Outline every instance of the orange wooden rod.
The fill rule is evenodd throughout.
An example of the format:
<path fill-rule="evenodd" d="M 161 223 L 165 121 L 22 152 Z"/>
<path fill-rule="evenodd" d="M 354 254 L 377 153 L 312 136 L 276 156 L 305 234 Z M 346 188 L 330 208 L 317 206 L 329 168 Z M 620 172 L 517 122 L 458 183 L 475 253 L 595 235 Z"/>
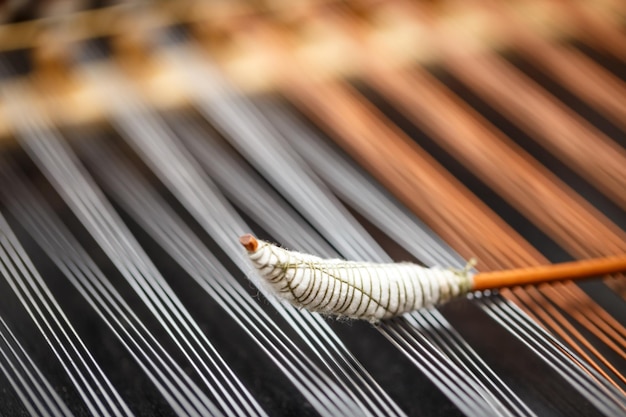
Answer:
<path fill-rule="evenodd" d="M 531 284 L 538 284 L 544 282 L 559 280 L 578 279 L 617 273 L 626 272 L 626 255 L 577 261 L 534 267 L 479 273 L 473 277 L 473 290 L 482 290 Z"/>

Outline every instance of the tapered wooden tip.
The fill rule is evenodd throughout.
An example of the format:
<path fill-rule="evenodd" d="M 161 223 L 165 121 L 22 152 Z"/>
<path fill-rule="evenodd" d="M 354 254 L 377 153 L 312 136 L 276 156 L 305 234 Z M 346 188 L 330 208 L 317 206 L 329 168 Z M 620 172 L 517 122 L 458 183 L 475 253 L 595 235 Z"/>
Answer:
<path fill-rule="evenodd" d="M 254 252 L 257 250 L 258 246 L 258 242 L 256 238 L 252 235 L 250 234 L 246 234 L 242 236 L 239 238 L 241 244 L 245 247 L 248 252 Z"/>

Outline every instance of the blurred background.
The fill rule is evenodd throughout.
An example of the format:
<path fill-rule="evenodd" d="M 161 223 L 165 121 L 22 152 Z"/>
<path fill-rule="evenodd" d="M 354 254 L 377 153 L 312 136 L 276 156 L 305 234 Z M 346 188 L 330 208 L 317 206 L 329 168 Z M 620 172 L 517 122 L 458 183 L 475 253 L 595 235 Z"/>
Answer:
<path fill-rule="evenodd" d="M 479 272 L 626 254 L 626 3 L 620 0 L 320 1 L 8 1 L 0 5 L 0 415 L 229 415 L 626 416 L 626 282 L 623 275 L 483 292 L 377 324 L 328 318 L 288 306 L 255 285 L 257 279 L 237 240 L 246 232 L 292 249 L 327 257 L 460 268 L 472 257 Z"/>

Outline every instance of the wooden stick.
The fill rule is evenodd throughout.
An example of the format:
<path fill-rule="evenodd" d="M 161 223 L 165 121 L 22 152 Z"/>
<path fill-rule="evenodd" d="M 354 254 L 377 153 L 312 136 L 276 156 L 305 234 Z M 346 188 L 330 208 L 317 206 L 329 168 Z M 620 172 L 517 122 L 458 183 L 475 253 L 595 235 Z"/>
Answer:
<path fill-rule="evenodd" d="M 482 290 L 531 284 L 535 284 L 558 280 L 578 279 L 617 273 L 626 272 L 626 255 L 619 256 L 577 261 L 562 263 L 558 264 L 491 272 L 479 273 L 474 276 L 473 290 Z"/>

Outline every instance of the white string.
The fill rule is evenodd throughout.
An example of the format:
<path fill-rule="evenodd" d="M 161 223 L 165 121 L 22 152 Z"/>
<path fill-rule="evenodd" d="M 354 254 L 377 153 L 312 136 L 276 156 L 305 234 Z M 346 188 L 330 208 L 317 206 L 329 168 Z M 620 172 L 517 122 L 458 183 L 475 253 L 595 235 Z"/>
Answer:
<path fill-rule="evenodd" d="M 266 178 L 271 179 L 274 186 L 284 195 L 291 195 L 295 197 L 290 202 L 302 213 L 306 213 L 307 218 L 317 230 L 321 230 L 333 246 L 345 248 L 347 258 L 358 260 L 373 260 L 378 256 L 376 252 L 381 250 L 363 228 L 330 193 L 323 193 L 330 200 L 333 208 L 325 204 L 320 204 L 313 190 L 320 190 L 325 187 L 300 156 L 292 152 L 288 152 L 286 144 L 277 130 L 257 111 L 253 107 L 248 105 L 245 97 L 232 91 L 218 72 L 209 62 L 209 57 L 201 56 L 189 43 L 184 46 L 180 45 L 175 48 L 168 48 L 163 54 L 188 81 L 199 109 L 214 125 L 250 162 Z M 342 228 L 351 231 L 345 234 L 337 233 L 330 219 L 336 218 L 337 213 L 342 213 L 344 223 Z M 358 240 L 355 236 L 360 236 L 367 241 Z"/>
<path fill-rule="evenodd" d="M 4 374 L 27 410 L 31 415 L 52 416 L 60 416 L 67 417 L 73 415 L 34 363 L 4 320 L 0 317 L 0 369 Z"/>
<path fill-rule="evenodd" d="M 34 267 L 4 218 L 0 214 L 0 272 L 46 340 L 49 346 L 71 380 L 85 404 L 93 415 L 133 415 L 84 345 L 39 274 Z"/>
<path fill-rule="evenodd" d="M 148 330 L 102 272 L 89 257 L 54 213 L 52 209 L 34 189 L 14 174 L 0 171 L 3 175 L 2 188 L 5 200 L 14 215 L 19 219 L 68 279 L 94 309 L 124 346 L 170 404 L 179 415 L 198 415 L 207 411 L 202 406 L 198 409 L 192 402 L 197 404 L 210 402 Z"/>
<path fill-rule="evenodd" d="M 408 252 L 426 265 L 432 267 L 444 265 L 458 269 L 463 269 L 467 262 L 452 250 L 433 232 L 427 229 L 426 225 L 399 203 L 381 186 L 371 180 L 366 180 L 366 175 L 350 160 L 341 156 L 338 148 L 331 146 L 300 123 L 282 106 L 275 100 L 265 99 L 256 99 L 254 103 L 281 132 L 290 145 L 301 155 L 306 156 L 307 162 L 334 192 L 369 221 L 398 243 Z"/>
<path fill-rule="evenodd" d="M 230 374 L 226 381 L 235 379 L 234 375 L 226 366 L 220 356 L 190 316 L 138 244 L 110 206 L 67 146 L 57 138 L 50 128 L 43 128 L 33 125 L 34 115 L 27 119 L 19 126 L 24 129 L 21 141 L 49 179 L 110 258 L 168 332 L 171 338 L 188 360 L 190 365 L 202 378 L 217 402 L 225 409 L 238 414 L 244 414 L 238 404 L 226 390 L 228 385 L 219 383 L 224 377 L 224 373 Z M 214 409 L 213 403 L 205 403 L 203 407 Z M 209 369 L 209 365 L 216 367 L 216 371 Z"/>

